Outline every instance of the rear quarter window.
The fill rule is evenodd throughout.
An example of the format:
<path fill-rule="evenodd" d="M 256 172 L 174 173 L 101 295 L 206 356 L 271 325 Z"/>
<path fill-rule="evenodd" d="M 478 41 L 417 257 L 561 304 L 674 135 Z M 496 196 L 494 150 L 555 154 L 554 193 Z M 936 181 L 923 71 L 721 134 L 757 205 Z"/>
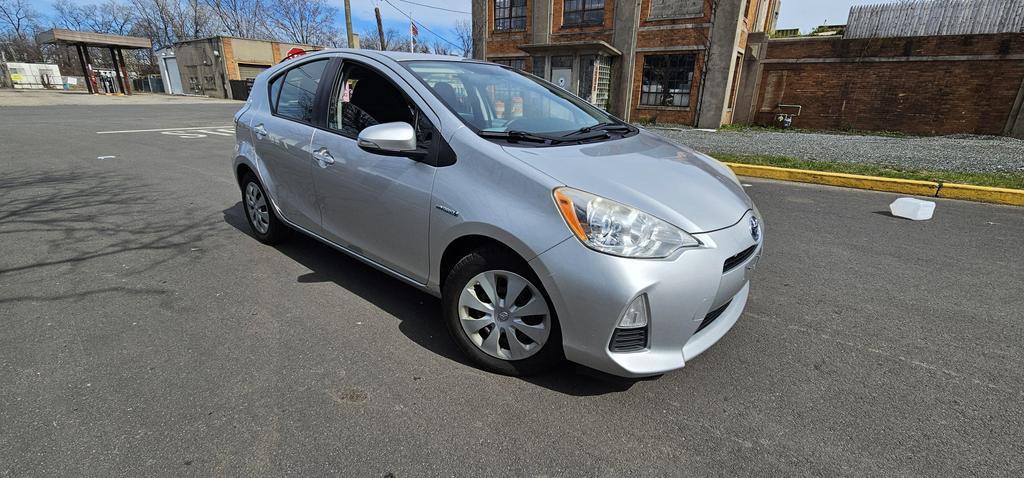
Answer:
<path fill-rule="evenodd" d="M 308 123 L 313 122 L 313 110 L 317 88 L 328 63 L 328 58 L 303 64 L 291 69 L 275 79 L 271 85 L 271 103 L 275 114 L 286 118 Z"/>

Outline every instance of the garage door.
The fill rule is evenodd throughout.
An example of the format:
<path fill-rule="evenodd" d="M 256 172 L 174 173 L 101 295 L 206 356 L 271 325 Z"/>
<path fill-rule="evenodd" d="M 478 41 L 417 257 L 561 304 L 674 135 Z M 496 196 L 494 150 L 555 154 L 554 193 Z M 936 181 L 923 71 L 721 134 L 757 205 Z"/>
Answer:
<path fill-rule="evenodd" d="M 255 78 L 258 74 L 265 70 L 269 68 L 269 66 L 264 65 L 238 64 L 240 79 L 246 79 Z"/>

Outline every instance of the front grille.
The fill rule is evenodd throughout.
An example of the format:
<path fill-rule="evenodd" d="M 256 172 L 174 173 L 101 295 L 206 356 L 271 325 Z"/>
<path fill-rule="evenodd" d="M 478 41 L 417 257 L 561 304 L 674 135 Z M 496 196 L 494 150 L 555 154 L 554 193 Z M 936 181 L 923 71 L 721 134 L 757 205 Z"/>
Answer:
<path fill-rule="evenodd" d="M 639 351 L 647 348 L 648 327 L 642 328 L 626 329 L 615 329 L 609 347 L 610 351 L 615 352 L 630 352 Z"/>
<path fill-rule="evenodd" d="M 722 314 L 728 307 L 731 303 L 731 301 L 708 313 L 702 321 L 696 330 L 695 333 L 699 332 L 708 326 Z"/>
<path fill-rule="evenodd" d="M 725 260 L 723 267 L 723 273 L 728 271 L 734 268 L 743 262 L 753 254 L 757 247 L 756 244 Z"/>

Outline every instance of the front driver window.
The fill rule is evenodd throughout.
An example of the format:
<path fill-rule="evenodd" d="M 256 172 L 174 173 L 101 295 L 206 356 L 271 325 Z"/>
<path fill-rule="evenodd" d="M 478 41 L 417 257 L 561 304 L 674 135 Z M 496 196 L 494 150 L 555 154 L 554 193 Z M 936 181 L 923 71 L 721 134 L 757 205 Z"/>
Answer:
<path fill-rule="evenodd" d="M 370 126 L 392 122 L 404 122 L 414 126 L 417 133 L 418 149 L 427 149 L 432 138 L 433 128 L 416 106 L 408 101 L 405 95 L 388 80 L 381 75 L 359 64 L 349 63 L 344 68 L 342 76 L 330 105 L 328 127 L 350 138 L 356 138 L 360 131 Z"/>

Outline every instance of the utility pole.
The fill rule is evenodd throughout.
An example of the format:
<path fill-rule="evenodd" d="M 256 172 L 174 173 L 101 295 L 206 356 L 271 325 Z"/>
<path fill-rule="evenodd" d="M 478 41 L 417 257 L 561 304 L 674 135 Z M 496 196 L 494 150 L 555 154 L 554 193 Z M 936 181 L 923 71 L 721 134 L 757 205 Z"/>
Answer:
<path fill-rule="evenodd" d="M 380 46 L 380 50 L 384 51 L 384 50 L 388 49 L 386 47 L 385 37 L 383 29 L 381 16 L 379 7 L 375 7 L 375 13 L 378 32 L 379 36 Z"/>
<path fill-rule="evenodd" d="M 345 19 L 347 38 L 347 44 L 346 44 L 348 48 L 355 48 L 354 43 L 354 38 L 352 25 L 351 12 L 350 0 L 344 0 L 344 9 Z"/>

